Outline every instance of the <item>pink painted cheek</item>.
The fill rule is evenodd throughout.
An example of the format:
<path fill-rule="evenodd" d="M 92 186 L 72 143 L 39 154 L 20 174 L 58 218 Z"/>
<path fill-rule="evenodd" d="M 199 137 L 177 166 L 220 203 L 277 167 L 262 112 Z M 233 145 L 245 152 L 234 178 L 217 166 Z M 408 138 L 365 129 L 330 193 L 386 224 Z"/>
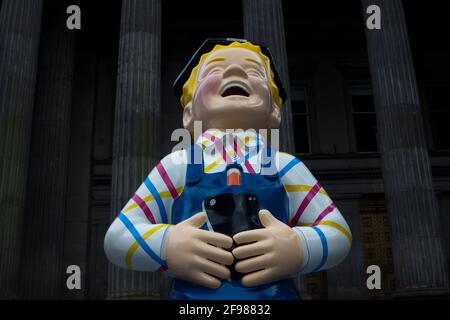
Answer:
<path fill-rule="evenodd" d="M 211 75 L 206 77 L 201 81 L 196 89 L 195 95 L 195 99 L 203 102 L 209 96 L 216 95 L 214 94 L 219 94 L 219 91 L 222 78 L 220 75 Z"/>

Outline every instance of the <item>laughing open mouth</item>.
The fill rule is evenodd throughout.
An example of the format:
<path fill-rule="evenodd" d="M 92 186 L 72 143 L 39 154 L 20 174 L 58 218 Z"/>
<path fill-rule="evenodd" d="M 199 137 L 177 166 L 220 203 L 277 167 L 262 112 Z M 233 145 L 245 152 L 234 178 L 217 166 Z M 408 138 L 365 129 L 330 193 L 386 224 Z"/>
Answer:
<path fill-rule="evenodd" d="M 249 92 L 247 88 L 243 85 L 239 83 L 235 82 L 232 82 L 224 86 L 221 96 L 223 97 L 234 96 L 242 96 L 249 97 Z"/>

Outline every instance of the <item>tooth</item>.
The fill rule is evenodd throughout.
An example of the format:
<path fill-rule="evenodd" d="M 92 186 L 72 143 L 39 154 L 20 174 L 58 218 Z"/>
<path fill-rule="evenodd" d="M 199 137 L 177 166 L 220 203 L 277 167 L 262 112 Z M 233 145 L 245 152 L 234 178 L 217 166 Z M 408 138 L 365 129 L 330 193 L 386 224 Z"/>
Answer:
<path fill-rule="evenodd" d="M 248 94 L 249 94 L 249 93 L 246 87 L 239 83 L 235 82 L 231 82 L 226 85 L 225 86 L 223 90 L 223 92 L 224 92 L 231 87 L 236 86 L 242 89 L 243 90 Z"/>

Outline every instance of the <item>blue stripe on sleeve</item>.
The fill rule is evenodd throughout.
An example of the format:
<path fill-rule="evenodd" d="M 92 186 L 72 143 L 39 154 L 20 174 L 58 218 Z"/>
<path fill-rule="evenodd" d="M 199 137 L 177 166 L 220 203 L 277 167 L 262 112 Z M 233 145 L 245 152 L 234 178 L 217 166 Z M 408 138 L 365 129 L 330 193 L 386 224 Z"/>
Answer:
<path fill-rule="evenodd" d="M 301 162 L 299 159 L 294 157 L 281 171 L 280 169 L 279 176 L 280 178 L 284 175 L 293 167 L 297 164 Z"/>
<path fill-rule="evenodd" d="M 163 223 L 168 223 L 167 216 L 164 204 L 157 190 L 150 180 L 148 176 L 144 181 L 145 184 L 150 192 L 154 197 L 154 198 L 157 203 L 159 210 Z"/>
<path fill-rule="evenodd" d="M 324 234 L 318 227 L 312 226 L 312 227 L 318 234 L 320 238 L 322 245 L 323 253 L 321 262 L 319 264 L 312 272 L 315 272 L 319 270 L 322 268 L 326 261 L 328 256 L 328 247 L 326 238 Z"/>
<path fill-rule="evenodd" d="M 136 240 L 144 251 L 154 260 L 159 264 L 164 267 L 166 264 L 150 247 L 141 236 L 137 229 L 134 226 L 130 220 L 122 213 L 120 213 L 118 217 L 126 227 Z"/>

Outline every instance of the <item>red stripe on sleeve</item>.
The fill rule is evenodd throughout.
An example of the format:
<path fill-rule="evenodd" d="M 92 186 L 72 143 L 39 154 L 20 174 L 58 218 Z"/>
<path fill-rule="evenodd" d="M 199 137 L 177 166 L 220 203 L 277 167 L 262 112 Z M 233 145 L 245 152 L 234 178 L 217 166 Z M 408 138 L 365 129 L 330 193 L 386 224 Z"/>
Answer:
<path fill-rule="evenodd" d="M 164 168 L 161 163 L 157 163 L 156 167 L 160 175 L 167 187 L 172 197 L 175 199 L 179 196 L 177 191 L 169 177 L 169 176 Z"/>
<path fill-rule="evenodd" d="M 140 196 L 136 194 L 134 194 L 132 198 L 139 206 L 142 210 L 146 216 L 152 224 L 156 224 L 155 218 L 154 217 L 150 209 L 142 198 L 140 198 Z"/>
<path fill-rule="evenodd" d="M 311 189 L 301 203 L 296 213 L 292 219 L 289 224 L 290 227 L 296 226 L 301 216 L 311 201 L 321 188 L 321 187 L 318 181 Z"/>
<path fill-rule="evenodd" d="M 317 218 L 312 225 L 313 226 L 318 225 L 323 219 L 326 216 L 333 211 L 336 207 L 337 206 L 333 203 L 331 203 L 327 208 L 323 210 Z"/>

